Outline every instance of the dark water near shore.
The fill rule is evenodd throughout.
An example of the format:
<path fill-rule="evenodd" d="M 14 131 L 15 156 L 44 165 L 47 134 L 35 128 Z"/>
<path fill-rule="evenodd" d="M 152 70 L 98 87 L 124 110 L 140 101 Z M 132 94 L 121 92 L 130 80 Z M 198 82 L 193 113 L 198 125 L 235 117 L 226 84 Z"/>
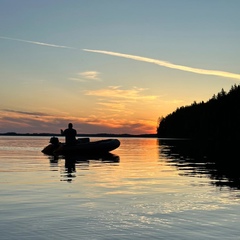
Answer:
<path fill-rule="evenodd" d="M 221 162 L 217 164 L 210 159 L 200 158 L 188 152 L 184 148 L 178 149 L 172 141 L 166 140 L 135 138 L 120 138 L 121 146 L 112 152 L 112 155 L 88 157 L 76 156 L 72 159 L 55 159 L 41 153 L 42 148 L 48 144 L 49 137 L 12 137 L 2 136 L 0 141 L 0 231 L 2 240 L 9 239 L 13 240 L 30 239 L 119 239 L 162 239 L 177 240 L 230 239 L 235 240 L 240 238 L 239 224 L 240 220 L 240 196 L 238 171 L 233 170 Z"/>

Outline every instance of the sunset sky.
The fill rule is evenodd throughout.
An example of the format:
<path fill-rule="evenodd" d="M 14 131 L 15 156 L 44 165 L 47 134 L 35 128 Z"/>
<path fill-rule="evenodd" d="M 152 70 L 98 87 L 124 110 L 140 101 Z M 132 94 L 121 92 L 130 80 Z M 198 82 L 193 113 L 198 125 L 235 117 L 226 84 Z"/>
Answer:
<path fill-rule="evenodd" d="M 0 0 L 0 133 L 10 132 L 27 133 L 60 132 L 60 128 L 66 128 L 71 121 L 78 133 L 127 133 L 136 134 L 156 132 L 158 118 L 167 115 L 179 107 L 189 105 L 195 102 L 206 101 L 223 89 L 228 92 L 232 85 L 240 83 L 240 0 L 88 0 Z"/>

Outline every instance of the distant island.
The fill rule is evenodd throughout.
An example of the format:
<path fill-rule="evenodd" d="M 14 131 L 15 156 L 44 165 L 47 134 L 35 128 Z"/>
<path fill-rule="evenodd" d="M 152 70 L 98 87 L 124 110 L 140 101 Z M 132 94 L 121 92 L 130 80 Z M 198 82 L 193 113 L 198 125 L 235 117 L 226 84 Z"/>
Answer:
<path fill-rule="evenodd" d="M 78 134 L 77 137 L 127 137 L 132 138 L 136 137 L 147 138 L 156 138 L 157 136 L 157 134 L 113 134 L 103 133 L 100 133 L 96 134 Z M 50 136 L 48 137 L 54 136 L 58 137 L 62 135 L 61 134 L 51 133 L 21 133 L 11 132 L 8 132 L 4 133 L 0 133 L 0 136 Z"/>

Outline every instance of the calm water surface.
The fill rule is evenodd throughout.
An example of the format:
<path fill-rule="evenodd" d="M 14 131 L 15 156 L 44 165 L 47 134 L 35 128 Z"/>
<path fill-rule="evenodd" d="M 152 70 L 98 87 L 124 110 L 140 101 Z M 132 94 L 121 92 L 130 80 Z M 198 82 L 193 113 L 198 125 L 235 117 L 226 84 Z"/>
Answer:
<path fill-rule="evenodd" d="M 239 223 L 240 219 L 240 192 L 238 187 L 229 187 L 230 180 L 222 175 L 219 179 L 212 163 L 194 162 L 185 159 L 175 152 L 171 152 L 170 143 L 162 143 L 156 139 L 132 138 L 119 138 L 122 145 L 111 153 L 115 155 L 101 157 L 90 157 L 76 156 L 72 159 L 55 159 L 41 153 L 42 148 L 48 144 L 49 137 L 5 137 L 0 137 L 0 226 L 1 240 L 41 239 L 107 239 L 164 239 L 173 240 L 240 239 Z"/>

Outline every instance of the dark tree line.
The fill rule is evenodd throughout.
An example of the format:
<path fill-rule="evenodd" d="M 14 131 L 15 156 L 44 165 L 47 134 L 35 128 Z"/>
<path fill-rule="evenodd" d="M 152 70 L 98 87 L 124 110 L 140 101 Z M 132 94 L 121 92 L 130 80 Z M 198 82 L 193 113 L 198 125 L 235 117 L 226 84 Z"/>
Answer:
<path fill-rule="evenodd" d="M 231 87 L 230 92 L 226 93 L 223 89 L 216 95 L 213 95 L 213 97 L 205 103 L 204 102 L 198 103 L 194 102 L 192 105 L 178 108 L 178 109 L 165 117 L 161 118 L 157 129 L 157 133 L 158 137 L 163 138 L 163 137 L 170 138 L 180 138 L 201 139 L 212 140 L 220 142 L 222 139 L 223 141 L 238 142 L 239 144 L 240 134 L 240 85 L 235 85 Z"/>

